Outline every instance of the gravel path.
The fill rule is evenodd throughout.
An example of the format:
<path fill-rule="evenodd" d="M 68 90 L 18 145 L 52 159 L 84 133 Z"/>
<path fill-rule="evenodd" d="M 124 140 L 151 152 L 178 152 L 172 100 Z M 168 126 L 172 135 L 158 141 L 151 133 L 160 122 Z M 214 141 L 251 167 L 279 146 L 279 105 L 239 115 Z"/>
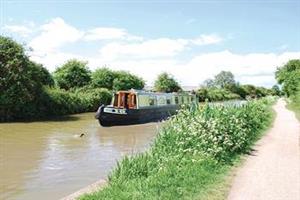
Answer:
<path fill-rule="evenodd" d="M 300 125 L 295 116 L 294 113 L 286 109 L 284 100 L 280 99 L 274 107 L 277 114 L 273 127 L 270 130 L 257 144 L 253 153 L 249 156 L 241 169 L 237 173 L 228 197 L 229 200 L 300 200 L 300 148 L 299 143 Z"/>

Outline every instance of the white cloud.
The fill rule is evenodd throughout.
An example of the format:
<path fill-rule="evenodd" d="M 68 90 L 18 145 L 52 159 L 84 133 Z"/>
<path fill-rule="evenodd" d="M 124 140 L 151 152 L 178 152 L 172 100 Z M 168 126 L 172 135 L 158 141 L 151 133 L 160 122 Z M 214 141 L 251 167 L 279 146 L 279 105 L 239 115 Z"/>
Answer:
<path fill-rule="evenodd" d="M 65 63 L 68 60 L 73 59 L 75 58 L 83 61 L 87 61 L 89 58 L 75 54 L 70 53 L 56 52 L 49 52 L 46 54 L 37 54 L 33 52 L 30 56 L 30 59 L 38 63 L 40 63 L 44 65 L 50 72 L 52 72 L 58 67 Z"/>
<path fill-rule="evenodd" d="M 227 50 L 225 51 L 203 54 L 196 56 L 189 62 L 185 65 L 183 70 L 176 72 L 180 78 L 184 82 L 189 85 L 193 85 L 198 84 L 208 78 L 211 78 L 221 71 L 223 70 L 227 71 L 231 71 L 235 75 L 236 79 L 242 83 L 249 83 L 257 85 L 264 84 L 262 85 L 269 86 L 275 84 L 274 73 L 277 67 L 282 65 L 291 59 L 295 59 L 300 58 L 300 52 L 288 52 L 280 54 L 270 53 L 261 53 L 239 54 L 235 54 Z"/>
<path fill-rule="evenodd" d="M 22 37 L 26 37 L 33 32 L 32 28 L 27 26 L 21 25 L 5 25 L 3 28 L 3 30 L 8 32 L 15 33 L 21 36 Z"/>
<path fill-rule="evenodd" d="M 127 43 L 123 44 L 114 42 L 115 43 L 110 43 L 101 48 L 100 52 L 103 59 L 108 59 L 110 60 L 118 58 L 128 58 L 128 56 L 134 58 L 147 58 L 162 57 L 166 57 L 173 56 L 180 52 L 184 50 L 186 45 L 188 44 L 188 41 L 181 39 L 177 39 L 175 40 L 167 38 L 158 38 L 160 39 L 149 40 L 138 43 Z"/>
<path fill-rule="evenodd" d="M 193 39 L 179 39 L 161 38 L 149 40 L 145 40 L 141 42 L 131 43 L 116 43 L 118 42 L 109 43 L 100 49 L 101 56 L 105 59 L 127 58 L 129 56 L 133 58 L 146 58 L 169 57 L 174 56 L 183 51 L 187 49 L 188 46 L 195 45 L 204 45 L 215 44 L 221 42 L 222 38 L 216 35 L 212 34 L 213 35 L 201 35 L 200 37 Z"/>
<path fill-rule="evenodd" d="M 31 47 L 36 51 L 44 53 L 49 53 L 66 44 L 78 41 L 82 37 L 84 33 L 83 32 L 64 22 L 64 20 L 60 18 L 53 18 L 49 23 L 42 25 L 40 29 L 41 33 L 30 42 L 29 45 Z"/>
<path fill-rule="evenodd" d="M 90 41 L 96 40 L 113 39 L 119 39 L 124 38 L 127 34 L 126 30 L 122 29 L 114 28 L 105 28 L 101 27 L 99 28 L 95 28 L 88 31 L 84 37 L 85 40 Z"/>
<path fill-rule="evenodd" d="M 215 44 L 219 43 L 224 40 L 219 36 L 215 34 L 212 34 L 208 35 L 199 35 L 201 36 L 193 40 L 191 40 L 191 42 L 197 45 L 204 45 Z"/>
<path fill-rule="evenodd" d="M 51 71 L 69 59 L 74 58 L 88 61 L 91 69 L 101 66 L 107 65 L 114 69 L 119 69 L 128 70 L 142 77 L 146 80 L 148 85 L 152 85 L 154 80 L 158 74 L 165 71 L 173 74 L 179 80 L 182 85 L 189 86 L 197 86 L 207 78 L 211 78 L 222 70 L 225 70 L 233 72 L 237 80 L 243 83 L 248 83 L 259 85 L 270 86 L 275 83 L 274 74 L 277 66 L 280 66 L 290 59 L 300 58 L 300 52 L 287 52 L 279 54 L 271 53 L 260 53 L 238 54 L 227 50 L 215 52 L 190 55 L 192 58 L 188 61 L 182 59 L 188 50 L 192 52 L 195 45 L 207 45 L 218 44 L 224 39 L 216 34 L 201 35 L 195 38 L 164 38 L 148 39 L 130 34 L 127 30 L 118 28 L 98 27 L 87 30 L 80 30 L 68 24 L 62 18 L 56 18 L 41 26 L 29 29 L 30 25 L 20 26 L 7 25 L 5 30 L 21 34 L 30 34 L 34 32 L 38 34 L 28 43 L 34 50 L 31 54 L 31 59 L 43 64 Z M 62 52 L 62 47 L 79 41 L 82 42 L 92 41 L 100 47 L 99 52 L 91 55 L 85 52 L 76 54 L 66 51 Z M 80 46 L 76 50 L 80 52 Z M 101 41 L 101 45 L 97 42 Z"/>
<path fill-rule="evenodd" d="M 104 40 L 111 40 L 115 39 L 126 40 L 141 40 L 144 38 L 132 35 L 130 35 L 125 29 L 115 28 L 103 27 L 99 27 L 97 28 L 91 29 L 86 32 L 84 37 L 83 39 L 87 41 Z"/>

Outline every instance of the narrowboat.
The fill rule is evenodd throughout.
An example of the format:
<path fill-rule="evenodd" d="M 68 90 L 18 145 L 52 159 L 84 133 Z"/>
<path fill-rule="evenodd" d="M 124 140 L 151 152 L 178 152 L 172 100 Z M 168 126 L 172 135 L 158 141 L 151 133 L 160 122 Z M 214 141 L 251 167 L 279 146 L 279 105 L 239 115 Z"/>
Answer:
<path fill-rule="evenodd" d="M 119 91 L 114 94 L 111 105 L 101 105 L 98 109 L 95 118 L 99 120 L 100 125 L 104 126 L 127 125 L 137 124 L 158 121 L 166 119 L 172 115 L 176 114 L 176 113 L 182 104 L 188 104 L 196 102 L 196 96 L 192 94 L 178 93 L 162 93 L 150 92 L 139 90 L 132 90 L 126 91 Z"/>

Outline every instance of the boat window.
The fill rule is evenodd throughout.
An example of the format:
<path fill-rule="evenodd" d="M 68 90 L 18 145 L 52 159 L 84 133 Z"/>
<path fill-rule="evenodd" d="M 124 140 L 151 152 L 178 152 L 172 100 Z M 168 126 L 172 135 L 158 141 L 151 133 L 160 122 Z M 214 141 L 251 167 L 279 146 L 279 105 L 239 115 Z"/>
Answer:
<path fill-rule="evenodd" d="M 136 108 L 136 96 L 137 95 L 133 94 L 131 96 L 131 104 L 133 108 Z"/>
<path fill-rule="evenodd" d="M 162 96 L 158 96 L 157 103 L 159 105 L 166 105 L 166 97 L 161 95 Z"/>
<path fill-rule="evenodd" d="M 112 103 L 114 107 L 117 107 L 118 105 L 118 94 L 115 94 L 113 99 L 113 103 Z"/>
<path fill-rule="evenodd" d="M 127 108 L 129 107 L 130 100 L 129 99 L 129 94 L 125 93 L 124 96 L 124 107 Z"/>
<path fill-rule="evenodd" d="M 178 104 L 179 103 L 178 98 L 179 97 L 175 96 L 175 104 Z"/>
<path fill-rule="evenodd" d="M 149 104 L 150 106 L 154 105 L 154 98 L 149 98 Z"/>
<path fill-rule="evenodd" d="M 119 93 L 119 98 L 118 107 L 123 108 L 124 108 L 125 104 L 125 94 L 123 93 Z"/>
<path fill-rule="evenodd" d="M 171 104 L 171 97 L 167 97 L 166 102 L 168 103 L 166 104 Z"/>
<path fill-rule="evenodd" d="M 147 95 L 138 95 L 138 101 L 139 107 L 142 107 L 149 106 L 149 96 Z"/>

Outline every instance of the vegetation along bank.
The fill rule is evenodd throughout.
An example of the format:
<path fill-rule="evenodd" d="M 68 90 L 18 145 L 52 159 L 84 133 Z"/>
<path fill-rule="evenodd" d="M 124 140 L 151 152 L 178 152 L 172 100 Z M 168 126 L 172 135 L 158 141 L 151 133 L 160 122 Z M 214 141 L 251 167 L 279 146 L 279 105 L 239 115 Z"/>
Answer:
<path fill-rule="evenodd" d="M 296 114 L 296 115 L 299 121 L 300 119 L 300 59 L 295 59 L 297 60 L 290 60 L 288 63 L 281 67 L 277 69 L 276 74 L 276 78 L 278 82 L 282 85 L 282 89 L 284 93 L 287 97 L 289 101 L 288 108 L 292 109 Z"/>
<path fill-rule="evenodd" d="M 40 64 L 33 62 L 30 58 L 30 50 L 7 37 L 0 36 L 0 121 L 18 121 L 42 119 L 50 117 L 91 111 L 95 112 L 100 104 L 107 104 L 111 101 L 112 91 L 133 89 L 143 89 L 145 85 L 145 81 L 141 78 L 126 71 L 114 71 L 104 67 L 91 71 L 87 68 L 88 63 L 74 59 L 68 61 L 62 65 L 57 67 L 55 71 L 51 73 Z M 280 94 L 279 88 L 275 86 L 271 89 L 249 85 L 242 85 L 235 81 L 232 73 L 227 71 L 222 71 L 212 79 L 205 80 L 199 89 L 195 91 L 199 101 L 220 101 L 232 99 L 244 99 L 248 97 L 261 97 L 269 95 Z M 182 87 L 176 79 L 171 75 L 167 73 L 161 73 L 155 81 L 153 90 L 161 92 L 175 92 L 182 91 Z"/>
<path fill-rule="evenodd" d="M 223 197 L 218 187 L 224 183 L 224 178 L 232 167 L 232 164 L 238 159 L 240 155 L 249 152 L 251 146 L 261 135 L 264 129 L 269 126 L 272 120 L 272 114 L 271 105 L 274 101 L 274 98 L 262 98 L 264 99 L 248 101 L 249 103 L 238 106 L 233 105 L 229 106 L 218 106 L 214 105 L 194 106 L 187 107 L 183 109 L 169 120 L 160 131 L 155 140 L 151 148 L 147 151 L 131 157 L 126 157 L 118 163 L 117 167 L 112 172 L 109 177 L 109 181 L 107 186 L 95 193 L 82 196 L 80 200 L 101 199 L 215 199 L 218 195 Z"/>

